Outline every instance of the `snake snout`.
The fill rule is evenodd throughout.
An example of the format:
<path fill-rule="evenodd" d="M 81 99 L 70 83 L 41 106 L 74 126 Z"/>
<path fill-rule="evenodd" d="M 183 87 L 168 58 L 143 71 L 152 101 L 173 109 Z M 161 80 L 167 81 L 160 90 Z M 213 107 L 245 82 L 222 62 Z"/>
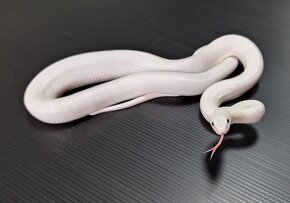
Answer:
<path fill-rule="evenodd" d="M 227 119 L 219 119 L 214 122 L 215 127 L 214 125 L 214 130 L 217 134 L 221 135 L 225 135 L 228 131 L 229 130 L 229 126 L 226 120 Z"/>
<path fill-rule="evenodd" d="M 213 114 L 211 120 L 211 125 L 214 131 L 219 135 L 225 135 L 229 130 L 231 123 L 231 119 L 230 115 L 227 111 L 227 110 L 223 108 L 218 108 Z"/>

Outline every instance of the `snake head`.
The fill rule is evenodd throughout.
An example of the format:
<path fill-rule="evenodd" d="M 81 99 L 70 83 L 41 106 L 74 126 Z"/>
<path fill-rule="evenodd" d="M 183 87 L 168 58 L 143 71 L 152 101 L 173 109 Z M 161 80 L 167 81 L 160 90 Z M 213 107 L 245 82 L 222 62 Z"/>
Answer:
<path fill-rule="evenodd" d="M 225 135 L 229 130 L 231 123 L 231 118 L 230 114 L 226 108 L 222 107 L 220 107 L 212 114 L 211 119 L 211 125 L 214 131 L 219 135 Z"/>
<path fill-rule="evenodd" d="M 210 158 L 211 160 L 215 152 L 223 142 L 224 136 L 228 131 L 230 127 L 231 123 L 231 118 L 230 114 L 225 107 L 219 107 L 212 115 L 210 121 L 212 127 L 215 132 L 219 135 L 220 135 L 220 138 L 217 144 L 209 150 L 208 150 L 204 153 L 211 152 L 211 154 Z"/>

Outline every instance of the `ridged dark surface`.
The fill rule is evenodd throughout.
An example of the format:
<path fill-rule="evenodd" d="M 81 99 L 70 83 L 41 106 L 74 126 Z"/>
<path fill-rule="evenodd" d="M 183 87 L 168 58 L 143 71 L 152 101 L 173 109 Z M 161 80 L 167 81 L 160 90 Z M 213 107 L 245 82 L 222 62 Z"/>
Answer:
<path fill-rule="evenodd" d="M 192 1 L 188 0 L 100 1 L 54 0 L 50 1 L 14 0 L 2 0 L 0 8 L 0 77 L 1 101 L 0 126 L 0 202 L 179 202 L 183 203 L 224 202 L 290 202 L 290 150 L 289 146 L 290 142 L 290 81 L 290 2 L 285 0 L 279 1 L 229 1 Z M 199 47 L 222 35 L 231 33 L 241 34 L 253 40 L 262 51 L 265 61 L 265 72 L 258 85 L 242 98 L 260 99 L 266 105 L 267 111 L 265 119 L 258 124 L 233 126 L 222 147 L 210 163 L 208 155 L 202 153 L 216 143 L 218 139 L 200 114 L 199 107 L 199 97 L 177 98 L 162 98 L 128 109 L 83 119 L 63 125 L 50 125 L 39 122 L 30 116 L 24 108 L 22 100 L 24 91 L 30 80 L 40 71 L 52 62 L 74 54 L 91 51 L 114 49 L 134 49 L 148 52 L 169 58 L 182 58 L 190 55 Z"/>

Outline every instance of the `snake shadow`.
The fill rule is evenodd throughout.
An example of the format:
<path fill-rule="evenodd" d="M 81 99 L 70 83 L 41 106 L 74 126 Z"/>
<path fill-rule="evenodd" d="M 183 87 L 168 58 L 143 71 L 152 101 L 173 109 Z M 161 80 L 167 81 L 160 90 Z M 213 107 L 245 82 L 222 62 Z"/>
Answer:
<path fill-rule="evenodd" d="M 204 165 L 208 173 L 208 178 L 212 181 L 217 181 L 219 178 L 223 168 L 223 154 L 226 150 L 231 149 L 239 149 L 246 148 L 252 146 L 257 142 L 258 138 L 258 134 L 254 127 L 250 125 L 242 124 L 236 124 L 231 126 L 230 130 L 226 136 L 222 144 L 219 148 L 215 153 L 212 159 L 210 161 L 210 153 L 207 153 L 204 159 Z M 202 124 L 207 130 L 212 132 L 212 129 L 210 125 L 204 119 L 201 113 L 199 115 L 200 121 Z M 218 139 L 217 137 L 217 140 L 211 143 L 207 148 L 208 149 L 209 149 L 217 143 Z M 238 137 L 235 135 L 239 135 Z"/>

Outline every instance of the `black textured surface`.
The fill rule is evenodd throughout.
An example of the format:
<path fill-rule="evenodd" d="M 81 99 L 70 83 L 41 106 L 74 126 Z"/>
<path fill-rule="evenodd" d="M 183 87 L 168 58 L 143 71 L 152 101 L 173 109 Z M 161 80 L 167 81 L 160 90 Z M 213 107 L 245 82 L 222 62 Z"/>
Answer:
<path fill-rule="evenodd" d="M 290 2 L 285 0 L 278 1 L 262 0 L 233 1 L 147 0 L 101 1 L 53 0 L 49 1 L 27 0 L 0 0 L 0 87 L 1 91 L 0 136 L 0 202 L 180 202 L 184 203 L 223 202 L 290 202 L 290 147 L 290 106 L 290 58 Z M 267 111 L 265 119 L 258 124 L 233 126 L 222 147 L 210 163 L 208 155 L 202 153 L 219 140 L 199 113 L 199 97 L 177 98 L 162 98 L 128 109 L 83 119 L 63 125 L 48 125 L 35 120 L 25 110 L 22 100 L 24 90 L 31 79 L 40 71 L 52 62 L 74 54 L 91 51 L 114 49 L 132 49 L 145 51 L 169 58 L 181 58 L 191 55 L 196 49 L 218 37 L 229 33 L 240 34 L 250 38 L 260 47 L 265 60 L 265 72 L 258 85 L 242 98 L 259 99 L 265 103 Z"/>

